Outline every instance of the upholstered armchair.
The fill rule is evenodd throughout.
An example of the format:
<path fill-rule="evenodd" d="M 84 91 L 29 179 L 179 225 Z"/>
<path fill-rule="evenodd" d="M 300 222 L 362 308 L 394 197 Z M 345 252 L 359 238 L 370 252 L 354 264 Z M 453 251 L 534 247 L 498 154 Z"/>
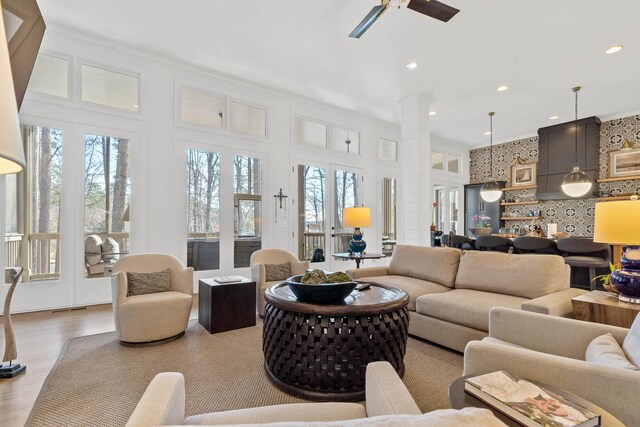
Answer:
<path fill-rule="evenodd" d="M 296 256 L 287 250 L 279 249 L 261 249 L 252 254 L 250 260 L 251 272 L 252 280 L 256 282 L 258 295 L 257 301 L 258 305 L 257 309 L 260 316 L 264 316 L 264 311 L 266 303 L 264 296 L 265 290 L 269 287 L 275 284 L 280 283 L 289 277 L 279 277 L 275 280 L 268 280 L 266 270 L 270 267 L 265 267 L 265 265 L 276 265 L 289 263 L 290 267 L 290 276 L 304 274 L 309 265 L 309 261 L 299 261 Z"/>
<path fill-rule="evenodd" d="M 626 425 L 638 425 L 638 409 L 637 398 L 640 394 L 640 371 L 622 368 L 601 360 L 594 362 L 585 361 L 588 346 L 596 338 L 608 333 L 622 346 L 629 360 L 637 367 L 640 360 L 640 315 L 629 329 L 506 308 L 494 308 L 490 311 L 489 336 L 481 341 L 472 341 L 467 344 L 464 353 L 464 375 L 476 375 L 501 370 L 505 370 L 521 377 L 536 380 L 569 391 L 597 405 L 617 418 Z M 610 424 L 605 417 L 603 425 L 621 425 L 614 422 Z"/>
<path fill-rule="evenodd" d="M 179 260 L 171 255 L 161 254 L 137 254 L 120 258 L 113 266 L 112 285 L 113 309 L 117 338 L 124 344 L 137 344 L 176 339 L 183 335 L 187 325 L 192 307 L 193 281 L 193 268 L 185 268 Z M 150 293 L 139 295 L 130 295 L 127 273 L 150 273 L 159 272 L 170 269 L 170 290 L 162 292 Z"/>

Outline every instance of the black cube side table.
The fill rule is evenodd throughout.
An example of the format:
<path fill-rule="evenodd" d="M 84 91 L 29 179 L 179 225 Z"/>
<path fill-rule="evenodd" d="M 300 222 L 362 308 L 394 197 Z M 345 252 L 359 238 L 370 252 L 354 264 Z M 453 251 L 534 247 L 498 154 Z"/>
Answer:
<path fill-rule="evenodd" d="M 212 334 L 256 325 L 256 282 L 243 277 L 242 281 L 227 283 L 219 283 L 212 279 L 204 279 L 199 281 L 199 296 L 198 321 L 208 331 Z"/>

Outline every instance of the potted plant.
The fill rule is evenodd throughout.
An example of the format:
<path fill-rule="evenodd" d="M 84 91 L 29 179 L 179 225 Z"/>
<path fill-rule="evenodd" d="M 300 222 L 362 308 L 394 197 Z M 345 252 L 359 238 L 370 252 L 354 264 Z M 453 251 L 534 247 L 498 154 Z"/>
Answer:
<path fill-rule="evenodd" d="M 491 218 L 488 216 L 475 214 L 472 218 L 474 223 L 473 227 L 469 227 L 469 230 L 473 235 L 475 237 L 486 235 L 490 235 L 492 231 L 492 226 L 491 228 L 490 222 Z"/>

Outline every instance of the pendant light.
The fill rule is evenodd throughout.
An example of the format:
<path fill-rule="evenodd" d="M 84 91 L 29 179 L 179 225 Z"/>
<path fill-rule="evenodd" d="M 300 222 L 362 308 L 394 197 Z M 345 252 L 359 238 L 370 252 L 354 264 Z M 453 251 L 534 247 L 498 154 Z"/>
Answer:
<path fill-rule="evenodd" d="M 578 116 L 578 93 L 581 87 L 577 86 L 572 89 L 575 94 L 575 165 L 572 172 L 571 172 L 564 177 L 561 185 L 562 191 L 569 196 L 575 198 L 583 196 L 587 194 L 591 188 L 593 183 L 590 177 L 584 172 L 579 170 L 578 161 L 578 122 L 577 124 Z"/>
<path fill-rule="evenodd" d="M 482 185 L 480 192 L 481 198 L 487 202 L 494 202 L 500 199 L 502 195 L 502 188 L 496 181 L 493 177 L 493 168 L 492 145 L 493 133 L 492 126 L 493 116 L 496 112 L 489 112 L 488 114 L 490 118 L 490 180 Z"/>

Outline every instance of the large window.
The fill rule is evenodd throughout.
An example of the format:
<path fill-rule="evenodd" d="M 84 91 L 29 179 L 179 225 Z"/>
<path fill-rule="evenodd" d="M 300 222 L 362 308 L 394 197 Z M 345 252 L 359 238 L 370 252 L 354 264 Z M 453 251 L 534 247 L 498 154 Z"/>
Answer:
<path fill-rule="evenodd" d="M 267 135 L 267 109 L 263 107 L 257 107 L 234 101 L 230 101 L 230 131 L 238 133 L 252 136 L 265 138 Z"/>
<path fill-rule="evenodd" d="M 139 79 L 138 77 L 93 66 L 83 64 L 81 67 L 81 97 L 82 101 L 134 112 L 139 112 Z"/>
<path fill-rule="evenodd" d="M 187 202 L 188 210 L 187 215 L 188 223 L 187 264 L 197 270 L 214 270 L 220 268 L 220 206 L 221 158 L 220 153 L 193 149 L 188 149 L 187 154 Z"/>
<path fill-rule="evenodd" d="M 332 150 L 353 154 L 360 154 L 360 136 L 359 132 L 334 126 L 332 132 Z"/>
<path fill-rule="evenodd" d="M 26 175 L 9 176 L 7 180 L 7 209 L 5 244 L 5 267 L 24 267 L 23 280 L 42 280 L 60 278 L 60 217 L 62 182 L 62 146 L 63 136 L 61 130 L 53 128 L 25 125 L 23 131 L 27 164 Z"/>
<path fill-rule="evenodd" d="M 324 253 L 325 245 L 325 209 L 326 201 L 325 197 L 326 191 L 326 169 L 314 166 L 298 165 L 299 207 L 299 246 L 298 255 L 300 260 L 313 260 L 314 251 L 321 249 Z"/>
<path fill-rule="evenodd" d="M 38 54 L 29 83 L 28 89 L 37 92 L 45 94 L 64 98 L 68 98 L 69 68 L 69 60 L 43 54 Z"/>
<path fill-rule="evenodd" d="M 325 124 L 307 119 L 299 118 L 301 117 L 294 117 L 294 142 L 297 144 L 310 146 L 318 148 L 327 148 L 327 142 L 328 126 Z"/>
<path fill-rule="evenodd" d="M 84 179 L 84 201 L 85 262 L 87 269 L 87 277 L 103 276 L 105 267 L 114 262 L 121 256 L 127 254 L 129 250 L 129 231 L 130 175 L 129 143 L 127 139 L 95 134 L 86 134 L 84 144 L 84 166 L 85 170 Z"/>
<path fill-rule="evenodd" d="M 224 124 L 223 117 L 225 105 L 224 98 L 190 88 L 184 88 L 181 90 L 180 119 L 182 122 L 215 129 L 222 129 Z"/>
<path fill-rule="evenodd" d="M 250 256 L 253 252 L 261 248 L 262 230 L 262 197 L 261 163 L 260 159 L 250 157 L 236 156 L 234 160 L 234 205 L 235 209 L 234 230 L 234 268 L 249 267 Z"/>

